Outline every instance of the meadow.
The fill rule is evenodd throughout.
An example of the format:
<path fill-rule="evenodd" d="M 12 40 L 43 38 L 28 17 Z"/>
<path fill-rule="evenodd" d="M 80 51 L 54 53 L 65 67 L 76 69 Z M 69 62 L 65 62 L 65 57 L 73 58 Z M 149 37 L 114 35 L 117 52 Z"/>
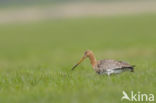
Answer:
<path fill-rule="evenodd" d="M 121 103 L 122 91 L 125 90 L 128 94 L 131 91 L 145 93 L 151 93 L 156 95 L 156 23 L 156 14 L 141 14 L 143 15 L 104 17 L 97 18 L 93 17 L 80 18 L 51 20 L 25 23 L 4 24 L 0 24 L 0 103 Z M 109 77 L 105 75 L 99 75 L 94 72 L 90 64 L 89 60 L 85 60 L 82 64 L 73 71 L 71 71 L 72 66 L 83 56 L 84 51 L 89 49 L 93 51 L 98 60 L 110 58 L 111 59 L 121 60 L 126 61 L 131 64 L 136 65 L 135 72 L 133 73 L 129 72 L 125 72 L 119 75 L 113 75 Z M 128 102 L 126 99 L 122 102 Z"/>

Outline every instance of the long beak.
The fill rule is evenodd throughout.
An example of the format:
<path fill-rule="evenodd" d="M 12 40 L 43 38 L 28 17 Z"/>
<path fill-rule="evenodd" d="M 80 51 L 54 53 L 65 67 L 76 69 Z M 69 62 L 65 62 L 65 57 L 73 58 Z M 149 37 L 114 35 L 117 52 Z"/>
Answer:
<path fill-rule="evenodd" d="M 73 66 L 72 70 L 74 70 L 83 60 L 87 57 L 82 57 L 80 61 L 75 65 Z"/>

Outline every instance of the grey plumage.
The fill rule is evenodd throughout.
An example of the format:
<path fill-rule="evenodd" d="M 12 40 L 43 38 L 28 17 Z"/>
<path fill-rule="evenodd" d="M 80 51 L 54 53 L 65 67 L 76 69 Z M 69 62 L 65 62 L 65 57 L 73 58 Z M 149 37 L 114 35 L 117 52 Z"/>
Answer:
<path fill-rule="evenodd" d="M 129 70 L 132 72 L 133 72 L 134 66 L 131 65 L 125 62 L 121 61 L 114 60 L 108 59 L 104 59 L 106 60 L 101 60 L 97 62 L 97 64 L 94 69 L 95 69 L 95 71 L 99 74 L 104 74 L 105 73 L 109 75 L 112 74 L 120 73 L 124 71 Z"/>

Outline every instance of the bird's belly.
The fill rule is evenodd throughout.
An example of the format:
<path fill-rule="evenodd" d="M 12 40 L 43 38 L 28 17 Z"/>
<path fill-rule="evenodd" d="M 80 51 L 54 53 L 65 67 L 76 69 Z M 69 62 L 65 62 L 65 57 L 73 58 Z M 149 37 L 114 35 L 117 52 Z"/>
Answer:
<path fill-rule="evenodd" d="M 111 70 L 107 70 L 102 72 L 101 74 L 108 74 L 106 75 L 114 74 L 118 74 L 124 71 L 120 69 L 114 70 L 116 69 L 113 70 L 112 68 Z"/>

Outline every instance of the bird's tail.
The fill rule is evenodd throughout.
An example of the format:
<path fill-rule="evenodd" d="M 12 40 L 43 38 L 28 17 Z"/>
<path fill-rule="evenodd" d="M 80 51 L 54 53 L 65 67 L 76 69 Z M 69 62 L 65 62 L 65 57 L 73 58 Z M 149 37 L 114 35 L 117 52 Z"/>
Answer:
<path fill-rule="evenodd" d="M 134 73 L 134 67 L 137 67 L 134 65 L 132 65 L 131 69 L 130 67 L 132 73 L 133 71 Z"/>

